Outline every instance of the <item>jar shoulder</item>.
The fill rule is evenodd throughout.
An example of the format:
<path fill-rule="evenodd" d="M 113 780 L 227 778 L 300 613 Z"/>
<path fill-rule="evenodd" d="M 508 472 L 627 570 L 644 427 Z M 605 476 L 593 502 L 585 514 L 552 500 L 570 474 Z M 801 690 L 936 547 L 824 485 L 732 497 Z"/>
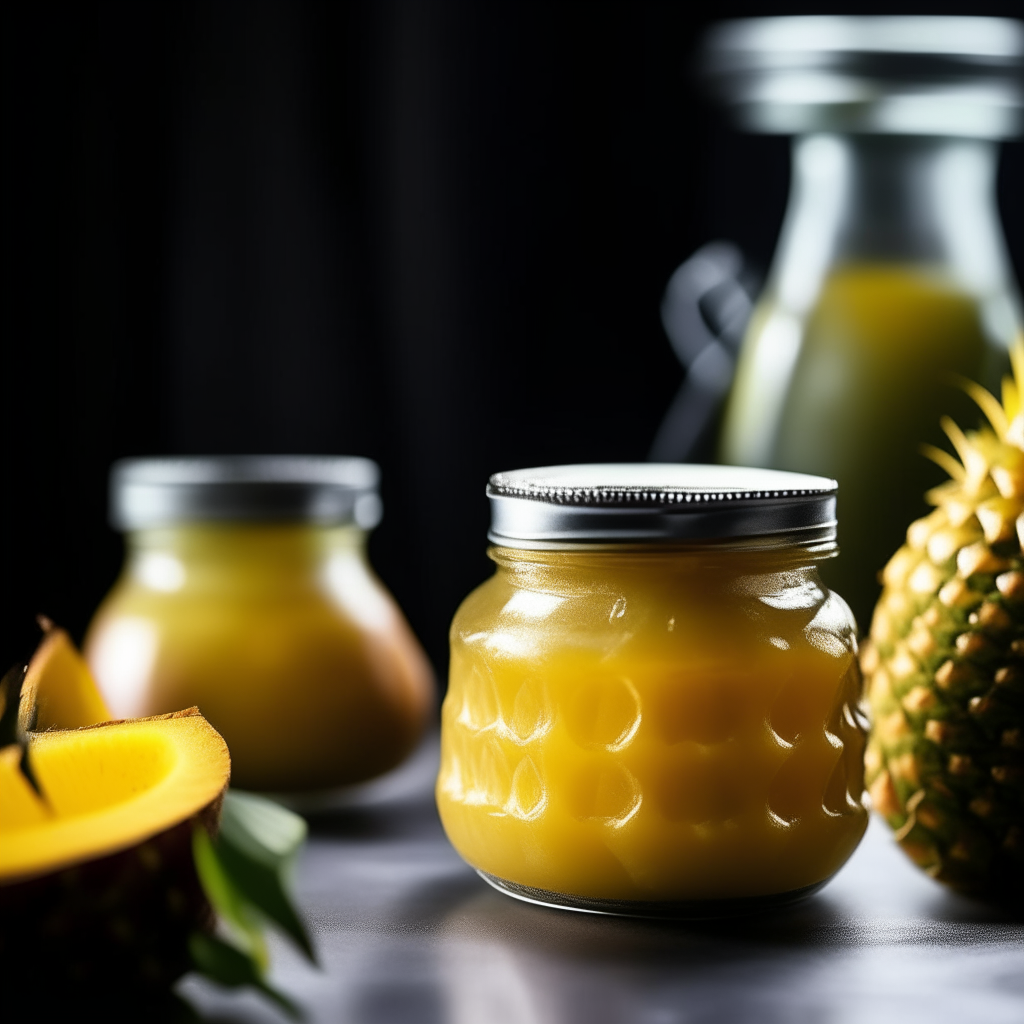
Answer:
<path fill-rule="evenodd" d="M 144 621 L 158 633 L 186 638 L 201 635 L 258 635 L 262 637 L 317 634 L 401 636 L 412 635 L 394 598 L 363 558 L 347 558 L 326 563 L 312 571 L 271 580 L 223 572 L 196 571 L 164 587 L 129 564 L 100 604 L 89 628 L 89 639 L 121 622 Z"/>
<path fill-rule="evenodd" d="M 607 578 L 598 586 L 526 587 L 498 574 L 470 593 L 456 613 L 451 632 L 454 653 L 476 647 L 504 657 L 545 658 L 570 649 L 586 650 L 597 657 L 677 658 L 681 656 L 722 657 L 767 647 L 780 651 L 807 648 L 847 659 L 856 650 L 856 624 L 846 601 L 828 589 L 814 572 L 732 575 L 716 578 L 670 574 L 656 579 Z"/>
<path fill-rule="evenodd" d="M 465 639 L 470 635 L 493 627 L 505 605 L 515 590 L 500 573 L 495 573 L 472 590 L 462 601 L 455 612 L 450 629 L 450 638 L 453 643 Z"/>

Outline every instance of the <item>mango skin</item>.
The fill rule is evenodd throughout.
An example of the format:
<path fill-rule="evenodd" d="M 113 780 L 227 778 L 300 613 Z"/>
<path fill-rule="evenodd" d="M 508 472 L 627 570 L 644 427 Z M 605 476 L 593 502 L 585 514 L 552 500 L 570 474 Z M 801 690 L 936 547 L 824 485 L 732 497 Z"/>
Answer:
<path fill-rule="evenodd" d="M 80 1005 L 94 1000 L 102 1003 L 106 1019 L 117 1019 L 117 1008 L 142 1005 L 139 1000 L 164 999 L 169 986 L 192 967 L 187 945 L 189 935 L 197 929 L 212 931 L 215 918 L 197 877 L 192 854 L 192 831 L 198 821 L 204 827 L 215 827 L 217 811 L 210 807 L 194 818 L 184 821 L 134 847 L 43 876 L 0 886 L 0 957 L 6 978 L 17 979 L 21 991 L 32 994 L 35 1006 L 61 999 Z"/>

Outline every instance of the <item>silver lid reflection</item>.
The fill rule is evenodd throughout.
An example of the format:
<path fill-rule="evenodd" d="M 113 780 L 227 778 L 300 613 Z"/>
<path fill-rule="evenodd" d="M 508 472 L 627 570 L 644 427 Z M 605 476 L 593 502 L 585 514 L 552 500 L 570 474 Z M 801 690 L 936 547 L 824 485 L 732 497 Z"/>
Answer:
<path fill-rule="evenodd" d="M 700 68 L 712 90 L 734 109 L 742 126 L 757 131 L 792 133 L 824 131 L 949 135 L 978 138 L 1005 138 L 1021 133 L 1024 118 L 1024 24 L 1013 19 L 985 17 L 913 16 L 790 16 L 725 22 L 711 29 L 706 38 Z"/>
<path fill-rule="evenodd" d="M 836 482 L 828 478 L 769 470 L 726 466 L 666 464 L 593 464 L 544 467 L 499 473 L 491 477 L 487 489 L 491 507 L 490 541 L 506 546 L 526 548 L 565 545 L 721 540 L 794 534 L 794 541 L 831 542 L 836 536 Z"/>
<path fill-rule="evenodd" d="M 126 530 L 153 528 L 191 522 L 303 522 L 324 525 L 354 524 L 368 530 L 379 522 L 382 510 L 378 493 L 379 469 L 372 460 L 355 457 L 295 456 L 227 456 L 223 457 L 128 459 L 113 464 L 110 479 L 110 519 L 115 528 Z"/>

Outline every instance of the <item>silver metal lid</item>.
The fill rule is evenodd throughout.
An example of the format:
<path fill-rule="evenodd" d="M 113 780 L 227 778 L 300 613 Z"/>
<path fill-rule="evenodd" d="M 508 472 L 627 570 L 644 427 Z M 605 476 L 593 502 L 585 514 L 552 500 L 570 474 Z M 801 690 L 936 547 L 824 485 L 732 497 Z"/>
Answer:
<path fill-rule="evenodd" d="M 381 519 L 382 507 L 378 493 L 379 469 L 372 460 L 356 457 L 291 456 L 228 456 L 224 457 L 126 459 L 113 464 L 110 476 L 110 518 L 115 529 L 136 530 L 194 522 L 303 522 L 324 525 L 353 524 L 369 530 Z"/>
<path fill-rule="evenodd" d="M 821 477 L 762 469 L 725 466 L 668 464 L 597 464 L 544 467 L 499 473 L 491 477 L 487 488 L 492 518 L 488 539 L 503 546 L 529 548 L 583 544 L 604 544 L 717 540 L 794 535 L 793 543 L 835 542 L 837 481 Z"/>
<path fill-rule="evenodd" d="M 793 16 L 725 22 L 713 28 L 706 37 L 701 68 L 714 92 L 735 110 L 740 124 L 755 131 L 797 133 L 825 130 L 905 134 L 933 134 L 995 139 L 1015 136 L 1024 130 L 1024 24 L 1013 19 L 980 17 L 888 16 Z"/>

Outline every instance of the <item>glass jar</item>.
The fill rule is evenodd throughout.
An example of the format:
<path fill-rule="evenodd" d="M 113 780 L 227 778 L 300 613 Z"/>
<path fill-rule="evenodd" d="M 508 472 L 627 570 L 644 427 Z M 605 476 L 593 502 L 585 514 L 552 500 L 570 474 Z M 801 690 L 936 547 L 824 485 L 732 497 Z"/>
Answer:
<path fill-rule="evenodd" d="M 799 899 L 823 885 L 851 855 L 867 826 L 862 799 L 864 737 L 854 621 L 846 604 L 820 582 L 818 564 L 835 553 L 835 482 L 815 477 L 729 467 L 654 464 L 552 467 L 495 475 L 489 484 L 495 574 L 464 601 L 452 622 L 450 686 L 442 710 L 441 765 L 436 795 L 443 825 L 455 848 L 486 880 L 510 895 L 553 906 L 601 912 L 657 916 L 708 916 Z"/>
<path fill-rule="evenodd" d="M 196 705 L 225 738 L 231 752 L 233 785 L 268 791 L 317 791 L 364 780 L 394 767 L 411 751 L 424 729 L 434 698 L 429 664 L 397 606 L 367 563 L 366 535 L 380 517 L 376 464 L 361 458 L 241 457 L 176 460 L 130 460 L 114 465 L 111 482 L 113 524 L 127 531 L 127 557 L 121 576 L 96 613 L 85 640 L 85 653 L 111 711 L 118 717 L 153 715 Z"/>
<path fill-rule="evenodd" d="M 826 572 L 866 625 L 879 591 L 877 574 L 901 542 L 907 525 L 924 513 L 923 494 L 944 476 L 919 454 L 922 443 L 944 444 L 939 417 L 949 413 L 961 423 L 978 417 L 977 411 L 957 387 L 957 375 L 997 391 L 1022 316 L 994 200 L 998 140 L 1021 131 L 1024 25 L 1003 18 L 795 17 L 726 23 L 709 37 L 706 70 L 745 128 L 794 135 L 790 200 L 773 264 L 745 335 L 720 437 L 720 461 L 834 476 L 842 487 L 843 554 Z"/>

